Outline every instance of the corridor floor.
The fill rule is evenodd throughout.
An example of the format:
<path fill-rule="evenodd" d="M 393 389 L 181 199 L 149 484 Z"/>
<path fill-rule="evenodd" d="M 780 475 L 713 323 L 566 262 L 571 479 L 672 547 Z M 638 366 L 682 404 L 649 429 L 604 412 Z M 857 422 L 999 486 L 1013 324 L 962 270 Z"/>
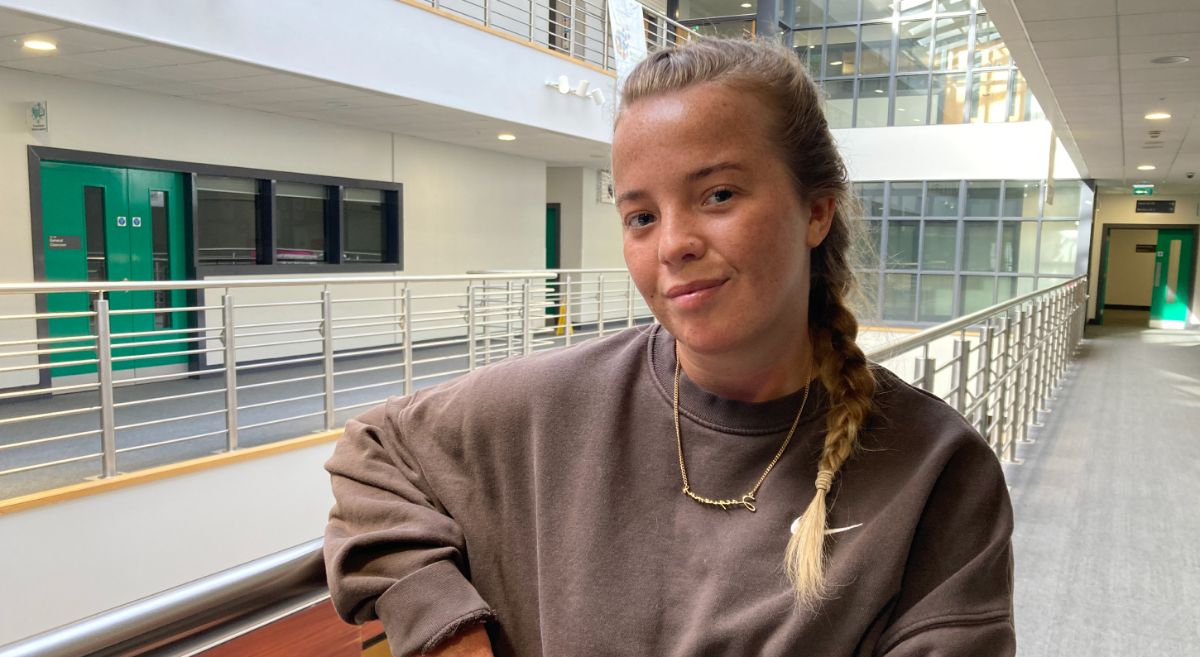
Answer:
<path fill-rule="evenodd" d="M 1106 314 L 1106 326 L 1089 326 L 1077 357 L 1043 420 L 1046 424 L 1031 435 L 1037 442 L 1021 447 L 1022 465 L 1007 465 L 1015 516 L 1016 601 L 1015 608 L 1019 656 L 1054 657 L 1067 655 L 1152 657 L 1200 654 L 1200 430 L 1200 331 L 1147 330 L 1145 313 Z"/>

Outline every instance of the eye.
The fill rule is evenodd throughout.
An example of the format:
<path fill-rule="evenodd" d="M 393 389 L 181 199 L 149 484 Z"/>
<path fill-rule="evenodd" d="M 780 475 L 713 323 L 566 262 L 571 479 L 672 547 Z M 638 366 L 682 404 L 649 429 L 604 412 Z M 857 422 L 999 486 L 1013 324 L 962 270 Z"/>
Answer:
<path fill-rule="evenodd" d="M 705 202 L 707 204 L 721 204 L 731 200 L 734 195 L 733 190 L 723 188 L 714 190 L 706 197 Z"/>
<path fill-rule="evenodd" d="M 643 228 L 648 226 L 656 220 L 653 214 L 641 212 L 643 213 L 634 213 L 625 218 L 625 224 L 627 228 Z"/>

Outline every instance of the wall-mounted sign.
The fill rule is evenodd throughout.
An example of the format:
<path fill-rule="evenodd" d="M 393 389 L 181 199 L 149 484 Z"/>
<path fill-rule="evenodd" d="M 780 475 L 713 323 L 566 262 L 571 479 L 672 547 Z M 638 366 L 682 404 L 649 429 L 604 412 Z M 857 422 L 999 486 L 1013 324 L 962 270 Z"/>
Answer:
<path fill-rule="evenodd" d="M 1132 186 L 1132 191 L 1134 196 L 1149 196 L 1153 195 L 1154 185 L 1150 184 L 1136 184 Z"/>
<path fill-rule="evenodd" d="M 31 104 L 29 110 L 29 118 L 31 131 L 48 131 L 48 106 L 46 101 L 38 101 Z"/>
<path fill-rule="evenodd" d="M 1173 200 L 1146 200 L 1140 199 L 1136 201 L 1135 213 L 1152 213 L 1171 214 L 1175 213 L 1176 202 Z"/>
<path fill-rule="evenodd" d="M 1135 253 L 1156 253 L 1156 244 L 1135 244 Z"/>
<path fill-rule="evenodd" d="M 615 204 L 614 190 L 611 171 L 602 169 L 598 171 L 597 180 L 597 202 L 602 203 Z"/>
<path fill-rule="evenodd" d="M 81 248 L 81 243 L 80 236 L 76 235 L 50 235 L 48 238 L 48 248 L 53 249 L 60 249 L 77 250 Z"/>

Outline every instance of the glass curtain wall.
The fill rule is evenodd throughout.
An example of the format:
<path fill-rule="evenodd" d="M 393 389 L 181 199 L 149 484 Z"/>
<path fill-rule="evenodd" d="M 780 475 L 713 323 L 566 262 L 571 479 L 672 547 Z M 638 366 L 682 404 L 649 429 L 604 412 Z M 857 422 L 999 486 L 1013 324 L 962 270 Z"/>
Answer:
<path fill-rule="evenodd" d="M 1080 212 L 1091 190 L 1079 181 L 1057 181 L 1053 204 L 1043 204 L 1045 185 L 1039 181 L 973 181 L 861 182 L 854 185 L 863 205 L 864 237 L 857 258 L 859 276 L 874 308 L 867 308 L 863 322 L 882 321 L 886 323 L 941 322 L 976 311 L 1075 276 L 1078 255 Z"/>
<path fill-rule="evenodd" d="M 1022 121 L 1044 118 L 991 19 L 976 0 L 795 0 L 794 29 L 787 38 L 812 75 L 824 86 L 828 97 L 827 114 L 832 128 Z"/>

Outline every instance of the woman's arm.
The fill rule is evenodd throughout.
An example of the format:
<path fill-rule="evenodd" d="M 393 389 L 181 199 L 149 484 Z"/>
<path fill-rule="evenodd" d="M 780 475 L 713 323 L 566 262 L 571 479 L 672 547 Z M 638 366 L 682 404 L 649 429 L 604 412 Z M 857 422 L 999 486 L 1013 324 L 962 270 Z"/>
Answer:
<path fill-rule="evenodd" d="M 402 657 L 417 653 L 427 653 L 459 634 L 464 628 L 475 627 L 474 638 L 457 642 L 454 649 L 477 646 L 481 622 L 492 619 L 491 611 L 464 574 L 467 568 L 464 532 L 439 503 L 414 454 L 406 448 L 396 417 L 409 401 L 401 398 L 349 422 L 325 468 L 331 473 L 335 502 L 325 532 L 325 560 L 332 600 L 340 616 L 347 621 L 359 623 L 376 618 L 383 622 L 393 654 Z"/>
<path fill-rule="evenodd" d="M 948 461 L 931 492 L 913 538 L 895 610 L 875 653 L 887 657 L 1007 657 L 1015 654 L 1015 633 L 1013 623 L 1012 511 L 1002 469 L 992 450 L 978 436 L 972 436 Z"/>

